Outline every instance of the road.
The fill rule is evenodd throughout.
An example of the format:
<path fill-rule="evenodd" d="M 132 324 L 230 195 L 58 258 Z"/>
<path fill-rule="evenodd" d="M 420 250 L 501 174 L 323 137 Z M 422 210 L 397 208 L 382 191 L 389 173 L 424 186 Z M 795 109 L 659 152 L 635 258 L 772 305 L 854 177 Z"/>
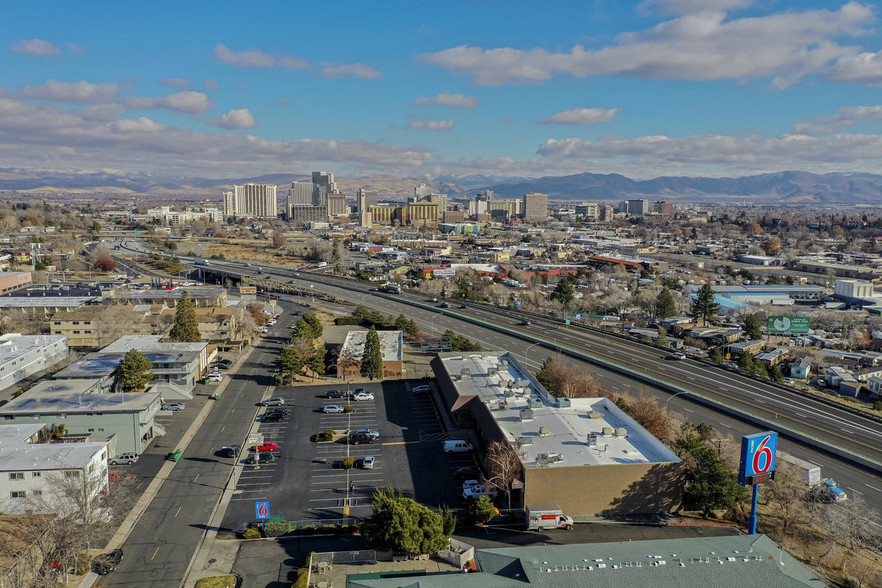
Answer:
<path fill-rule="evenodd" d="M 242 443 L 255 420 L 256 406 L 271 383 L 270 368 L 282 347 L 282 340 L 288 336 L 284 317 L 257 345 L 247 360 L 232 377 L 224 393 L 195 435 L 178 463 L 134 528 L 123 547 L 125 558 L 116 571 L 104 579 L 104 585 L 113 586 L 164 588 L 181 585 L 189 564 L 214 509 L 231 474 L 234 460 L 217 457 L 214 453 L 222 447 L 235 443 Z"/>

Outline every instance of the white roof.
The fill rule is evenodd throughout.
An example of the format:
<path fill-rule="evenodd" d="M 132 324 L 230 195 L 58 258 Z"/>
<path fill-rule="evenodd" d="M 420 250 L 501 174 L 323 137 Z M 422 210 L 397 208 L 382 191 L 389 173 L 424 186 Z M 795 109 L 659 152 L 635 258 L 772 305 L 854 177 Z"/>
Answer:
<path fill-rule="evenodd" d="M 16 333 L 10 333 L 0 336 L 0 365 L 21 356 L 33 350 L 45 347 L 54 343 L 64 342 L 66 346 L 67 337 L 63 335 L 24 335 Z"/>
<path fill-rule="evenodd" d="M 47 307 L 51 308 L 62 307 L 78 307 L 86 304 L 97 297 L 77 297 L 61 296 L 31 297 L 17 296 L 15 297 L 0 297 L 0 308 L 30 308 Z"/>
<path fill-rule="evenodd" d="M 475 395 L 489 407 L 497 423 L 508 439 L 518 450 L 525 467 L 608 465 L 613 464 L 679 462 L 677 456 L 606 398 L 583 398 L 570 400 L 571 407 L 558 406 L 556 401 L 510 352 L 496 353 L 443 353 L 439 355 L 460 396 Z M 591 434 L 597 436 L 588 444 Z"/>
<path fill-rule="evenodd" d="M 106 449 L 107 442 L 68 443 L 27 443 L 31 438 L 46 425 L 39 423 L 24 425 L 13 424 L 0 426 L 0 472 L 21 471 L 71 469 L 82 468 L 89 464 L 97 453 Z"/>
<path fill-rule="evenodd" d="M 101 350 L 101 353 L 126 353 L 132 349 L 136 349 L 142 353 L 152 352 L 160 353 L 200 352 L 209 344 L 205 342 L 161 342 L 162 335 L 130 335 L 121 337 Z"/>
<path fill-rule="evenodd" d="M 11 400 L 0 408 L 0 414 L 7 415 L 25 414 L 46 415 L 100 412 L 106 413 L 113 412 L 140 412 L 145 410 L 153 403 L 158 401 L 160 393 L 152 390 L 141 393 L 125 393 L 103 394 L 68 392 L 50 390 L 40 391 L 30 390 Z"/>
<path fill-rule="evenodd" d="M 383 361 L 398 361 L 402 359 L 402 331 L 376 331 L 379 337 Z M 341 357 L 348 356 L 357 360 L 361 360 L 363 356 L 368 330 L 354 330 L 348 332 L 340 353 Z"/>

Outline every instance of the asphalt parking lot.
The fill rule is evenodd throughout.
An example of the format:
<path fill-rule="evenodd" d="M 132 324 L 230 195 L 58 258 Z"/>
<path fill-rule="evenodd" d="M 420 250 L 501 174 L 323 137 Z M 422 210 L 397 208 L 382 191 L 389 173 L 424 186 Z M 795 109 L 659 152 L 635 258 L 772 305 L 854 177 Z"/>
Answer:
<path fill-rule="evenodd" d="M 441 442 L 449 437 L 441 423 L 431 394 L 413 394 L 404 380 L 349 385 L 351 391 L 361 387 L 374 394 L 376 400 L 351 402 L 355 409 L 351 414 L 325 414 L 320 409 L 327 404 L 347 404 L 344 399 L 326 397 L 327 391 L 334 388 L 346 390 L 346 386 L 336 383 L 318 386 L 276 388 L 273 395 L 283 397 L 290 412 L 285 422 L 260 423 L 259 428 L 265 440 L 279 443 L 275 461 L 257 466 L 245 465 L 222 526 L 225 530 L 240 531 L 254 520 L 254 502 L 269 500 L 271 515 L 280 515 L 291 521 L 308 521 L 314 519 L 343 518 L 348 499 L 349 516 L 362 518 L 369 515 L 373 490 L 389 485 L 420 502 L 436 507 L 445 504 L 456 507 L 462 503 L 460 484 L 451 475 L 456 468 L 476 464 L 471 454 L 445 455 L 441 449 Z M 380 438 L 372 444 L 347 444 L 345 438 L 331 443 L 316 443 L 311 439 L 315 434 L 330 429 L 342 432 L 361 428 L 379 430 Z M 339 463 L 348 455 L 355 458 L 355 467 L 348 471 L 341 468 Z M 375 464 L 371 470 L 360 467 L 365 456 L 374 456 Z"/>

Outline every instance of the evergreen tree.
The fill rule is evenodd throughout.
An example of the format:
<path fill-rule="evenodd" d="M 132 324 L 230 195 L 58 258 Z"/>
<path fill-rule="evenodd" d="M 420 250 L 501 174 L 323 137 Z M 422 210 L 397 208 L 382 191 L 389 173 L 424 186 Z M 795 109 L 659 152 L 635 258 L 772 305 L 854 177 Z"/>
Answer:
<path fill-rule="evenodd" d="M 559 281 L 557 285 L 551 294 L 551 299 L 559 302 L 562 306 L 565 312 L 568 310 L 570 305 L 575 297 L 575 281 L 572 277 L 568 276 Z"/>
<path fill-rule="evenodd" d="M 666 347 L 670 345 L 668 340 L 666 331 L 663 329 L 659 329 L 659 333 L 656 342 L 659 346 Z"/>
<path fill-rule="evenodd" d="M 361 366 L 361 375 L 371 379 L 378 378 L 382 378 L 383 370 L 382 353 L 380 341 L 378 334 L 374 326 L 371 326 L 367 334 L 365 346 Z"/>
<path fill-rule="evenodd" d="M 708 280 L 695 296 L 691 304 L 690 315 L 694 320 L 699 321 L 706 326 L 708 320 L 716 315 L 719 309 L 719 305 L 715 301 L 715 295 L 712 286 Z"/>
<path fill-rule="evenodd" d="M 663 319 L 675 315 L 677 311 L 676 304 L 670 291 L 667 287 L 663 287 L 657 296 L 654 305 L 655 317 L 659 319 Z"/>
<path fill-rule="evenodd" d="M 375 490 L 371 507 L 372 515 L 358 526 L 361 535 L 369 547 L 376 550 L 412 554 L 434 553 L 448 545 L 453 525 L 450 516 L 446 517 L 411 499 L 390 487 Z"/>
<path fill-rule="evenodd" d="M 323 326 L 321 322 L 314 313 L 305 313 L 302 318 L 311 328 L 313 335 L 313 339 L 321 338 L 323 334 Z"/>
<path fill-rule="evenodd" d="M 296 323 L 291 335 L 292 342 L 296 339 L 305 339 L 312 340 L 316 338 L 312 325 L 306 320 L 304 315 Z"/>
<path fill-rule="evenodd" d="M 769 378 L 776 382 L 783 382 L 784 377 L 782 372 L 778 365 L 773 365 L 767 370 Z"/>
<path fill-rule="evenodd" d="M 556 369 L 555 361 L 550 355 L 543 360 L 539 371 L 536 374 L 537 381 L 550 392 L 555 393 L 550 387 L 554 380 L 553 375 Z"/>
<path fill-rule="evenodd" d="M 115 382 L 116 386 L 126 392 L 130 392 L 143 389 L 153 376 L 151 372 L 152 364 L 145 356 L 135 349 L 128 351 L 118 366 L 116 372 Z"/>
<path fill-rule="evenodd" d="M 305 359 L 301 351 L 303 345 L 298 342 L 294 342 L 284 349 L 277 360 L 280 370 L 283 375 L 299 375 L 303 374 L 303 367 Z"/>
<path fill-rule="evenodd" d="M 720 364 L 724 363 L 725 359 L 724 355 L 719 347 L 713 347 L 708 353 L 708 358 L 712 361 Z"/>
<path fill-rule="evenodd" d="M 195 311 L 195 306 L 188 293 L 185 291 L 176 308 L 173 326 L 169 334 L 169 338 L 174 341 L 185 342 L 198 342 L 202 340 Z"/>
<path fill-rule="evenodd" d="M 394 327 L 408 336 L 413 336 L 418 332 L 418 328 L 414 320 L 409 319 L 402 314 L 399 314 L 395 320 Z"/>
<path fill-rule="evenodd" d="M 751 372 L 754 370 L 754 361 L 753 357 L 750 353 L 746 352 L 742 352 L 738 359 L 737 363 L 738 367 Z"/>
<path fill-rule="evenodd" d="M 744 332 L 750 340 L 762 339 L 764 335 L 763 332 L 764 321 L 761 315 L 754 313 L 746 316 L 744 320 Z"/>
<path fill-rule="evenodd" d="M 688 508 L 700 510 L 705 518 L 711 516 L 715 510 L 729 509 L 739 502 L 748 499 L 748 490 L 737 483 L 737 476 L 735 472 L 728 469 L 724 460 L 712 445 L 712 428 L 704 424 L 696 425 L 686 422 L 682 427 L 680 433 L 673 443 L 673 450 L 684 460 L 686 467 L 686 487 L 684 493 L 684 502 Z"/>

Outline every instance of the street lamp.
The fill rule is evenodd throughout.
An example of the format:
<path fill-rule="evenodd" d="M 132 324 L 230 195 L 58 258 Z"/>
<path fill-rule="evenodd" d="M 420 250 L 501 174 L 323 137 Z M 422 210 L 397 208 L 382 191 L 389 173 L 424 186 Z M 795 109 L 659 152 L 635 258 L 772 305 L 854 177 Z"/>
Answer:
<path fill-rule="evenodd" d="M 671 400 L 677 396 L 689 393 L 686 391 L 679 391 L 681 392 L 676 393 L 668 398 L 665 403 L 664 408 L 665 412 L 669 411 L 668 410 L 668 404 Z"/>
<path fill-rule="evenodd" d="M 434 314 L 430 322 L 431 326 L 432 335 L 433 339 L 435 335 L 434 325 L 434 321 L 436 317 L 445 313 L 442 311 Z"/>
<path fill-rule="evenodd" d="M 537 342 L 528 346 L 525 350 L 523 354 L 524 359 L 524 363 L 525 367 L 528 360 L 528 354 L 530 349 L 534 347 L 542 344 L 542 342 Z"/>

